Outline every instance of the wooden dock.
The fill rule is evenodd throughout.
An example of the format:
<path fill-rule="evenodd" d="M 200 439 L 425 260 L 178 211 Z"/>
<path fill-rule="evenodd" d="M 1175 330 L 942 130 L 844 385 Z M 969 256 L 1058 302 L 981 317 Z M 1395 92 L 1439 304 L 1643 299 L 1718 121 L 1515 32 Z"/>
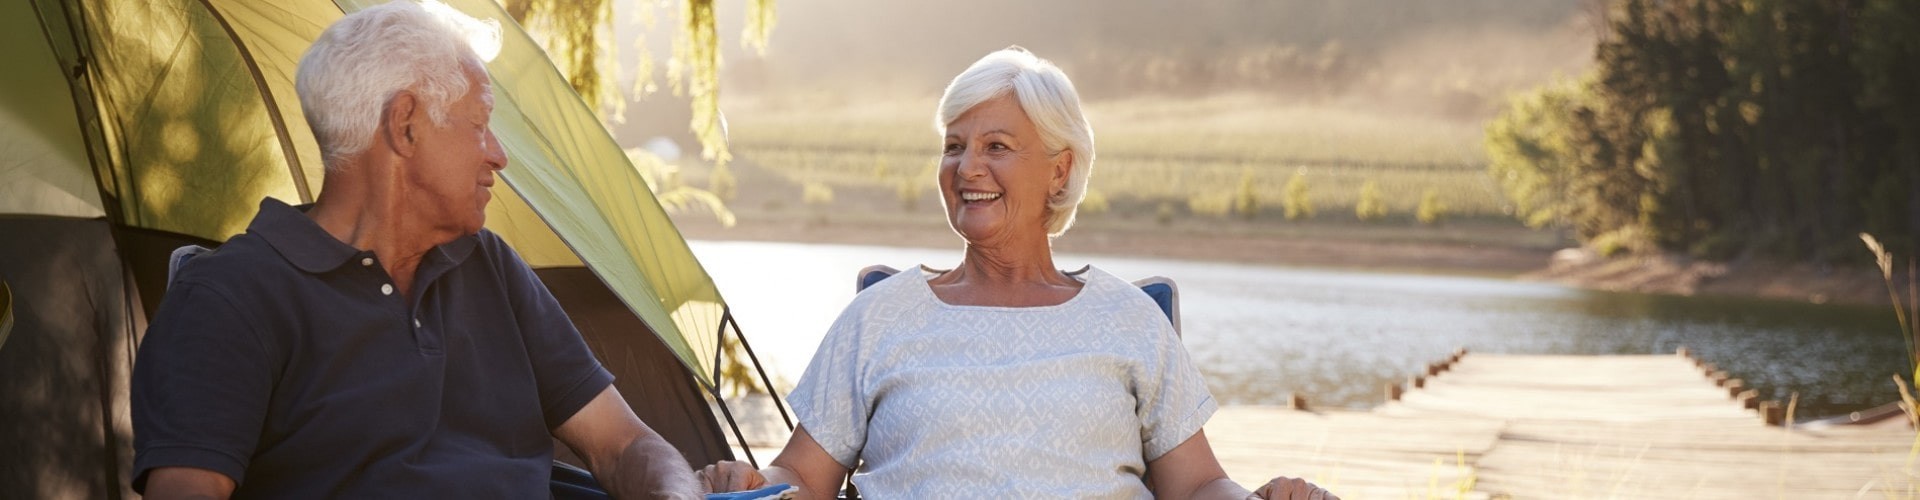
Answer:
<path fill-rule="evenodd" d="M 1583 498 L 1730 498 L 1920 498 L 1920 471 L 1908 457 L 1916 435 L 1901 417 L 1870 425 L 1783 428 L 1768 425 L 1686 357 L 1671 355 L 1623 356 L 1538 356 L 1471 354 L 1394 401 L 1368 411 L 1303 411 L 1280 407 L 1225 407 L 1206 426 L 1209 439 L 1231 477 L 1252 488 L 1279 474 L 1307 477 L 1347 499 L 1454 498 L 1578 499 Z"/>

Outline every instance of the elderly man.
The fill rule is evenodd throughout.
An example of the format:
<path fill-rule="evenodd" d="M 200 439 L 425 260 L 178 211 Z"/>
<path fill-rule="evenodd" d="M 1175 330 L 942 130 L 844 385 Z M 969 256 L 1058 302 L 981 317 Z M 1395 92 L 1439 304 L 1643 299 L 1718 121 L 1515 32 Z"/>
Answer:
<path fill-rule="evenodd" d="M 246 232 L 181 269 L 140 348 L 132 389 L 136 449 L 134 486 L 149 498 L 302 497 L 538 498 L 547 496 L 554 436 L 580 455 L 613 496 L 696 496 L 702 489 L 679 453 L 633 414 L 557 303 L 528 267 L 499 237 L 482 229 L 491 187 L 508 158 L 488 126 L 493 103 L 488 77 L 468 37 L 477 33 L 498 39 L 498 29 L 440 6 L 395 2 L 346 16 L 325 31 L 300 62 L 296 89 L 326 159 L 325 187 L 316 204 L 304 210 L 267 198 Z"/>

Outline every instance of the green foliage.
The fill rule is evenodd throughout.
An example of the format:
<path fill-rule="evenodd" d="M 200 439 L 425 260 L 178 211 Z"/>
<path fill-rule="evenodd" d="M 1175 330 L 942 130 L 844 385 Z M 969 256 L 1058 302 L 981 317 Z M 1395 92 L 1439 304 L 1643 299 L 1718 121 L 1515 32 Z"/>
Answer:
<path fill-rule="evenodd" d="M 625 153 L 664 209 L 671 213 L 682 213 L 694 208 L 702 208 L 714 215 L 715 219 L 725 227 L 731 227 L 737 222 L 736 217 L 726 206 L 721 197 L 712 192 L 685 185 L 679 167 L 664 163 L 657 157 L 639 148 L 625 149 Z"/>
<path fill-rule="evenodd" d="M 1568 133 L 1573 121 L 1572 110 L 1584 98 L 1577 84 L 1563 82 L 1546 86 L 1513 98 L 1502 113 L 1488 124 L 1484 144 L 1489 158 L 1488 171 L 1513 206 L 1513 214 L 1530 228 L 1566 227 L 1575 201 L 1567 197 L 1575 166 L 1579 160 Z"/>
<path fill-rule="evenodd" d="M 1361 187 L 1358 201 L 1355 209 L 1356 217 L 1363 221 L 1372 221 L 1384 218 L 1389 212 L 1377 182 L 1368 179 Z"/>
<path fill-rule="evenodd" d="M 737 180 L 731 171 L 730 167 L 725 164 L 717 164 L 710 173 L 708 190 L 724 201 L 733 201 L 737 195 Z"/>
<path fill-rule="evenodd" d="M 1309 188 L 1304 171 L 1298 171 L 1285 183 L 1283 202 L 1283 212 L 1286 219 L 1293 220 L 1313 217 L 1315 209 L 1309 194 Z"/>
<path fill-rule="evenodd" d="M 1191 214 L 1217 217 L 1226 217 L 1233 212 L 1233 198 L 1229 195 L 1218 193 L 1202 193 L 1193 195 L 1188 198 L 1188 209 Z"/>
<path fill-rule="evenodd" d="M 1259 201 L 1256 191 L 1254 174 L 1250 168 L 1243 168 L 1241 177 L 1232 199 L 1232 211 L 1244 218 L 1250 219 L 1257 215 L 1259 208 Z"/>
<path fill-rule="evenodd" d="M 925 183 L 911 178 L 905 178 L 898 181 L 895 192 L 897 200 L 900 201 L 903 210 L 909 212 L 916 211 L 925 188 Z"/>
<path fill-rule="evenodd" d="M 1099 190 L 1089 188 L 1077 209 L 1077 213 L 1082 214 L 1095 214 L 1106 213 L 1111 209 L 1110 204 L 1105 194 Z"/>
<path fill-rule="evenodd" d="M 1825 262 L 1859 258 L 1841 245 L 1851 233 L 1871 229 L 1887 235 L 1887 245 L 1903 251 L 1915 248 L 1920 229 L 1920 145 L 1920 47 L 1920 2 L 1904 0 L 1817 1 L 1813 0 L 1615 0 L 1596 54 L 1594 74 L 1576 85 L 1556 84 L 1516 98 L 1487 130 L 1489 169 L 1521 219 L 1531 225 L 1569 227 L 1590 246 L 1631 251 L 1683 251 L 1710 258 L 1750 252 Z"/>
<path fill-rule="evenodd" d="M 1156 222 L 1163 226 L 1171 225 L 1173 219 L 1176 214 L 1174 206 L 1171 202 L 1163 202 L 1157 206 L 1155 218 Z"/>
<path fill-rule="evenodd" d="M 834 192 L 831 186 L 825 183 L 817 181 L 807 181 L 802 183 L 802 202 L 808 205 L 822 206 L 832 204 L 834 200 Z"/>
<path fill-rule="evenodd" d="M 1440 201 L 1438 191 L 1429 187 L 1423 194 L 1415 212 L 1416 219 L 1422 224 L 1435 225 L 1444 222 L 1448 212 L 1445 204 Z"/>
<path fill-rule="evenodd" d="M 1910 426 L 1920 426 L 1920 406 L 1916 406 L 1916 401 L 1920 399 L 1920 394 L 1909 389 L 1909 382 L 1920 383 L 1920 335 L 1920 327 L 1910 315 L 1920 312 L 1920 283 L 1916 278 L 1913 260 L 1909 259 L 1907 277 L 1908 288 L 1904 300 L 1896 282 L 1896 275 L 1893 255 L 1875 238 L 1867 233 L 1859 233 L 1859 237 L 1867 247 L 1881 273 L 1889 294 L 1898 323 L 1900 333 L 1904 339 L 1909 362 L 1913 367 L 1912 378 L 1902 382 L 1898 373 L 1893 376 Z M 1910 449 L 1909 466 L 1913 465 L 1914 457 L 1920 454 L 1920 436 L 1916 436 L 1915 442 Z"/>
<path fill-rule="evenodd" d="M 621 117 L 627 99 L 614 85 L 620 63 L 612 49 L 613 0 L 500 0 L 513 20 L 529 29 L 583 100 L 612 117 Z M 681 0 L 680 23 L 673 44 L 673 57 L 668 64 L 667 78 L 676 95 L 691 95 L 692 116 L 689 126 L 702 146 L 702 158 L 723 166 L 732 159 L 719 114 L 719 71 L 721 63 L 713 0 Z M 748 0 L 745 27 L 741 36 L 743 45 L 763 55 L 775 23 L 775 0 Z M 637 74 L 634 98 L 651 91 L 655 64 L 642 36 L 637 51 Z M 635 4 L 645 27 L 653 27 L 655 1 Z"/>

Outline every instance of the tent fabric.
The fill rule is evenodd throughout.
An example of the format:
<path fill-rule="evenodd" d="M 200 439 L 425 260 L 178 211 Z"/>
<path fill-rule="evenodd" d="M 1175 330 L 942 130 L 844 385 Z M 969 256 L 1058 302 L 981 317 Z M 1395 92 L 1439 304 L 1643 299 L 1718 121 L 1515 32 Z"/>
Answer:
<path fill-rule="evenodd" d="M 125 476 L 131 465 L 131 425 L 126 403 L 135 332 L 144 326 L 130 303 L 138 298 L 126 290 L 109 223 L 103 220 L 11 215 L 0 215 L 0 278 L 6 281 L 14 293 L 15 331 L 0 349 L 0 423 L 0 443 L 6 443 L 7 454 L 0 462 L 0 498 L 122 498 L 131 493 Z"/>
<path fill-rule="evenodd" d="M 9 132 L 51 130 L 41 134 L 6 134 L 5 146 L 40 152 L 39 159 L 0 159 L 0 173 L 27 172 L 7 189 L 34 195 L 11 197 L 5 213 L 87 216 L 102 212 L 118 223 L 220 241 L 243 230 L 260 198 L 270 196 L 294 203 L 311 202 L 323 173 L 318 151 L 291 87 L 296 62 L 321 29 L 345 12 L 379 3 L 370 0 L 255 2 L 236 0 L 168 0 L 132 2 L 40 0 L 27 5 L 33 12 L 9 12 L 7 36 L 40 33 L 43 40 L 9 56 L 57 75 L 69 73 L 66 97 L 75 103 L 63 117 L 59 107 L 8 102 L 0 122 Z M 705 385 L 711 387 L 725 302 L 624 153 L 532 41 L 490 0 L 454 0 L 450 5 L 481 18 L 501 21 L 504 38 L 501 54 L 487 64 L 495 80 L 497 110 L 492 122 L 512 162 L 501 176 L 518 200 L 501 204 L 498 232 L 512 244 L 528 244 L 531 265 L 546 267 L 586 264 L 654 330 Z M 58 103 L 59 85 L 42 73 L 34 78 L 6 82 L 9 100 Z M 36 125 L 40 118 L 77 120 L 75 128 Z M 73 198 L 66 203 L 39 200 L 59 196 Z"/>
<path fill-rule="evenodd" d="M 647 335 L 648 325 L 625 309 L 620 299 L 591 272 L 582 267 L 538 269 L 536 273 L 558 300 L 604 366 L 617 375 L 615 386 L 627 400 L 640 402 L 632 406 L 637 415 L 678 449 L 691 464 L 709 464 L 723 459 L 732 460 L 733 455 L 708 403 L 689 372 L 678 365 L 671 351 L 664 349 L 657 336 Z"/>
<path fill-rule="evenodd" d="M 325 169 L 292 87 L 297 60 L 321 30 L 343 14 L 376 3 L 369 0 L 258 2 L 243 0 L 31 0 L 0 3 L 0 42 L 14 73 L 0 80 L 0 282 L 11 288 L 14 329 L 0 349 L 0 422 L 0 442 L 21 443 L 0 468 L 0 498 L 117 498 L 130 495 L 124 475 L 131 457 L 125 383 L 145 321 L 164 293 L 167 255 L 181 244 L 213 246 L 244 229 L 263 196 L 304 204 L 317 195 Z M 525 33 L 489 0 L 453 0 L 452 7 L 502 24 L 504 48 L 490 63 L 497 108 L 492 123 L 511 159 L 488 210 L 488 225 L 537 269 L 610 371 L 632 407 L 697 464 L 732 457 L 704 395 L 715 390 L 719 335 L 727 305 L 631 162 Z"/>
<path fill-rule="evenodd" d="M 0 47 L 8 47 L 3 56 L 11 69 L 7 78 L 0 78 L 0 179 L 0 213 L 33 213 L 77 217 L 98 217 L 104 215 L 66 81 L 62 76 L 58 59 L 37 25 L 33 5 L 25 2 L 0 2 L 0 18 L 8 27 L 0 32 Z"/>
<path fill-rule="evenodd" d="M 448 4 L 478 18 L 500 20 L 503 30 L 501 52 L 487 66 L 495 83 L 496 107 L 491 124 L 514 163 L 500 175 L 618 296 L 654 330 L 707 387 L 713 387 L 719 333 L 726 307 L 713 283 L 625 153 L 557 71 L 531 37 L 515 25 L 498 4 L 490 0 L 450 0 Z M 344 10 L 352 11 L 385 2 L 370 0 L 338 0 Z"/>

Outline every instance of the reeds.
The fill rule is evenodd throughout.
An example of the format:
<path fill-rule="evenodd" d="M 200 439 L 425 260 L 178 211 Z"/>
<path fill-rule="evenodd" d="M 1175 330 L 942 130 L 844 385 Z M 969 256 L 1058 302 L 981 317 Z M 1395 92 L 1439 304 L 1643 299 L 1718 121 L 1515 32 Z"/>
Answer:
<path fill-rule="evenodd" d="M 1916 276 L 1914 260 L 1910 257 L 1907 269 L 1907 292 L 1904 300 L 1894 279 L 1893 257 L 1875 237 L 1865 232 L 1858 234 L 1874 257 L 1887 288 L 1906 347 L 1909 363 L 1913 367 L 1912 380 L 1920 380 L 1920 350 L 1916 350 L 1916 330 L 1911 314 L 1920 308 L 1920 290 L 1916 290 Z M 1911 427 L 1920 429 L 1920 406 L 1916 405 L 1917 394 L 1896 373 L 1892 378 L 1896 385 L 1901 399 L 1901 407 L 1904 411 Z M 1916 434 L 1916 438 L 1910 449 L 1907 466 L 1912 470 L 1916 457 L 1920 457 L 1920 434 Z"/>

